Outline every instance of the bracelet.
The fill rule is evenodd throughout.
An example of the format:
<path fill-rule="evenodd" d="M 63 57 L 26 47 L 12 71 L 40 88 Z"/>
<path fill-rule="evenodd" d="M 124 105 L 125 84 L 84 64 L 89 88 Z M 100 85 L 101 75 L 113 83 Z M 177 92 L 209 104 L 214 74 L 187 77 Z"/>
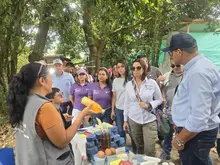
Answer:
<path fill-rule="evenodd" d="M 180 147 L 185 145 L 185 143 L 180 140 L 179 139 L 176 135 L 175 138 L 176 140 L 176 144 Z"/>

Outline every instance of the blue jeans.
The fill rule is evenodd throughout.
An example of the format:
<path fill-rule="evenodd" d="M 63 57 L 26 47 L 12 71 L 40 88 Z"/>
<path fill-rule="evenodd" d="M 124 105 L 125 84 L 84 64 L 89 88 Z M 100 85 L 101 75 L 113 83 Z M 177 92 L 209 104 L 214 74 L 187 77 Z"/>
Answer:
<path fill-rule="evenodd" d="M 126 143 L 126 134 L 123 129 L 124 119 L 124 117 L 123 112 L 125 111 L 115 108 L 116 120 L 116 124 L 118 128 L 119 135 L 122 137 L 124 137 Z M 131 136 L 130 134 L 131 140 L 133 151 L 133 153 L 136 153 L 136 146 L 132 137 Z"/>
<path fill-rule="evenodd" d="M 179 152 L 182 165 L 213 165 L 213 163 L 209 154 L 211 148 L 215 146 L 215 141 L 217 136 L 218 128 L 217 128 L 210 130 L 201 132 L 197 134 L 194 138 L 187 142 L 186 142 L 184 150 L 180 151 Z"/>
<path fill-rule="evenodd" d="M 168 135 L 166 136 L 164 136 L 163 150 L 164 150 L 166 154 L 170 155 L 170 153 L 172 149 L 172 144 L 171 144 L 173 137 L 174 130 L 173 129 L 173 124 L 170 124 L 169 122 L 170 127 L 170 131 Z"/>
<path fill-rule="evenodd" d="M 220 138 L 217 138 L 217 151 L 219 157 L 220 155 Z"/>
<path fill-rule="evenodd" d="M 116 122 L 117 128 L 118 126 L 118 131 L 120 136 L 125 138 L 126 141 L 126 135 L 123 129 L 124 119 L 124 117 L 123 112 L 125 111 L 115 108 Z"/>
<path fill-rule="evenodd" d="M 217 152 L 219 157 L 220 157 L 220 138 L 217 138 Z M 219 125 L 219 129 L 220 129 L 220 125 Z M 219 131 L 220 131 L 220 130 Z"/>
<path fill-rule="evenodd" d="M 104 114 L 96 114 L 92 115 L 93 119 L 93 124 L 98 124 L 96 118 L 98 118 L 103 122 L 105 122 L 111 124 L 113 123 L 111 119 L 111 108 L 109 108 L 105 110 Z"/>

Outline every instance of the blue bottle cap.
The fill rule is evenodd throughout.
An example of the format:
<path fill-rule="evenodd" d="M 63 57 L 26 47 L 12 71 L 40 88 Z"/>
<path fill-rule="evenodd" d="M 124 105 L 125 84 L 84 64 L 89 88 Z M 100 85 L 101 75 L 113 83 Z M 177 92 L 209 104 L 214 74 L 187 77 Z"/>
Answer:
<path fill-rule="evenodd" d="M 127 146 L 125 149 L 125 152 L 129 153 L 129 148 Z"/>

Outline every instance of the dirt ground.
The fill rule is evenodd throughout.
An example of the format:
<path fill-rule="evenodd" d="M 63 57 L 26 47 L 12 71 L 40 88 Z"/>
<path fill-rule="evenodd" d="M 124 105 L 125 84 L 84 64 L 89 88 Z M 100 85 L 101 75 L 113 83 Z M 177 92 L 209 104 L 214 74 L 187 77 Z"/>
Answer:
<path fill-rule="evenodd" d="M 12 128 L 7 124 L 0 127 L 0 148 L 10 147 L 15 148 L 15 139 L 14 137 Z M 172 159 L 171 161 L 176 165 L 180 165 L 180 163 L 177 150 L 173 149 L 171 155 L 172 155 Z M 213 148 L 210 153 L 214 163 L 214 165 L 220 165 L 220 161 L 217 160 L 217 153 L 215 148 Z M 158 144 L 156 144 L 156 155 L 158 158 L 161 152 L 161 146 Z M 130 144 L 129 139 L 128 140 L 128 144 Z"/>

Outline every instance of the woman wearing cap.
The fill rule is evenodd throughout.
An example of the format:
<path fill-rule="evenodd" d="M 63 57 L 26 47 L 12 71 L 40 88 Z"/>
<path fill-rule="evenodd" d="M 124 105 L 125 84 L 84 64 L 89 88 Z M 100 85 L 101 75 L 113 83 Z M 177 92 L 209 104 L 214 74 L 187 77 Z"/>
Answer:
<path fill-rule="evenodd" d="M 92 84 L 89 96 L 102 107 L 104 113 L 100 114 L 93 115 L 93 123 L 97 124 L 97 122 L 96 118 L 99 118 L 101 121 L 112 124 L 111 115 L 112 96 L 112 92 L 110 76 L 107 69 L 103 67 L 101 67 L 98 72 L 98 82 Z"/>
<path fill-rule="evenodd" d="M 61 164 L 72 165 L 74 164 L 73 155 L 68 145 L 75 134 L 83 119 L 87 114 L 92 112 L 91 105 L 85 108 L 75 121 L 69 128 L 65 129 L 62 119 L 59 113 L 50 101 L 45 96 L 52 91 L 52 78 L 47 69 L 47 67 L 39 63 L 30 63 L 23 66 L 19 72 L 12 79 L 9 89 L 7 100 L 9 116 L 9 121 L 13 128 L 16 128 L 16 165 L 48 165 Z"/>
<path fill-rule="evenodd" d="M 86 97 L 90 96 L 88 95 L 90 90 L 90 84 L 88 83 L 87 72 L 82 68 L 80 68 L 77 72 L 76 83 L 71 87 L 70 94 L 70 99 L 73 105 L 73 112 L 72 114 L 74 117 L 72 122 L 77 119 L 78 116 L 85 107 L 81 102 L 82 98 L 86 96 Z M 89 125 L 88 121 L 85 117 L 83 123 L 84 127 L 90 126 Z"/>
<path fill-rule="evenodd" d="M 137 59 L 133 64 L 132 68 L 134 79 L 126 84 L 125 92 L 124 111 L 124 125 L 123 127 L 125 131 L 128 127 L 128 123 L 129 124 L 131 135 L 136 145 L 138 154 L 145 154 L 149 156 L 155 156 L 155 143 L 157 136 L 157 129 L 156 116 L 152 113 L 155 108 L 162 103 L 162 96 L 159 87 L 156 82 L 157 81 L 147 78 L 147 66 L 142 59 Z"/>

